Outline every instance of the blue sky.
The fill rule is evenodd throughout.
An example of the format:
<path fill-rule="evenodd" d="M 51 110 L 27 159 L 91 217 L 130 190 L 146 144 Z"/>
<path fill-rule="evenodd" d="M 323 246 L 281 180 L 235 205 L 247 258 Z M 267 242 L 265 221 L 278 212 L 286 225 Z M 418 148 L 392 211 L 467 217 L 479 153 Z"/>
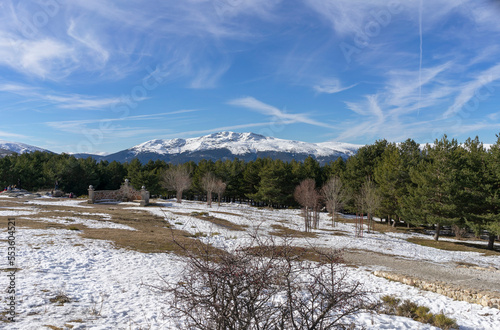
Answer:
<path fill-rule="evenodd" d="M 0 139 L 31 144 L 57 152 L 112 153 L 152 139 L 188 138 L 225 130 L 260 133 L 269 136 L 313 142 L 336 141 L 365 144 L 384 138 L 394 142 L 412 138 L 421 143 L 431 142 L 445 133 L 462 141 L 477 134 L 484 143 L 494 143 L 500 126 L 500 2 L 487 0 L 380 1 L 374 0 L 153 0 L 149 1 L 63 0 L 1 1 L 0 6 Z"/>

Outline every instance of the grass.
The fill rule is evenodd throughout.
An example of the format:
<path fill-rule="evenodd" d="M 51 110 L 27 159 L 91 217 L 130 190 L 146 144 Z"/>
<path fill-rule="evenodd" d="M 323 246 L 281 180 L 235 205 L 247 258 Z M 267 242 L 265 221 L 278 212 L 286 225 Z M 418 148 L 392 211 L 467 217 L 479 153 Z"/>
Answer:
<path fill-rule="evenodd" d="M 275 231 L 269 233 L 274 236 L 285 237 L 301 238 L 305 237 L 312 238 L 317 238 L 317 233 L 299 231 L 286 227 L 276 224 L 271 225 L 271 226 L 274 230 Z"/>
<path fill-rule="evenodd" d="M 500 256 L 500 248 L 496 247 L 496 250 L 488 250 L 485 245 L 468 242 L 462 242 L 436 241 L 432 239 L 414 238 L 407 238 L 407 241 L 416 244 L 448 251 L 452 251 L 473 252 L 481 253 L 485 256 Z"/>
<path fill-rule="evenodd" d="M 340 251 L 333 251 L 311 248 L 292 246 L 287 246 L 286 249 L 288 254 L 296 260 L 305 260 L 317 262 L 325 262 L 325 255 L 329 255 L 333 254 L 337 262 L 342 262 L 342 255 Z M 271 254 L 278 255 L 280 254 L 280 250 L 285 248 L 281 246 L 273 246 L 272 248 L 268 246 L 260 246 L 256 247 L 249 248 L 250 252 L 252 252 L 256 255 L 263 255 L 271 258 Z"/>
<path fill-rule="evenodd" d="M 341 230 L 330 229 L 322 228 L 321 230 L 329 233 L 334 236 L 349 236 L 349 233 L 345 231 Z"/>
<path fill-rule="evenodd" d="M 97 239 L 110 241 L 117 247 L 145 253 L 158 253 L 171 252 L 184 255 L 188 249 L 196 252 L 203 243 L 193 238 L 191 234 L 185 231 L 167 228 L 171 226 L 162 217 L 153 215 L 145 210 L 131 210 L 125 205 L 118 205 L 93 204 L 91 208 L 83 210 L 72 207 L 57 205 L 39 205 L 35 207 L 41 211 L 37 214 L 16 219 L 16 226 L 20 228 L 41 229 L 55 229 L 78 230 L 78 234 L 84 238 Z M 135 229 L 134 231 L 121 229 L 101 228 L 89 228 L 83 225 L 69 225 L 57 223 L 49 223 L 39 218 L 74 216 L 76 212 L 105 213 L 111 216 L 110 222 L 126 225 Z M 0 201 L 0 206 L 13 207 L 25 206 L 23 204 L 15 201 L 10 202 Z M 84 218 L 102 220 L 103 216 L 92 214 Z M 0 230 L 7 227 L 7 221 L 0 221 Z"/>
<path fill-rule="evenodd" d="M 422 232 L 424 228 L 420 227 L 415 227 L 407 228 L 407 225 L 393 227 L 390 225 L 376 221 L 372 222 L 374 232 L 380 232 L 378 233 L 397 232 Z M 353 224 L 356 223 L 356 219 L 348 219 L 341 216 L 337 216 L 336 222 L 345 223 L 349 223 Z M 366 229 L 368 222 L 367 217 L 364 217 L 363 222 Z"/>
<path fill-rule="evenodd" d="M 54 297 L 49 299 L 50 302 L 52 303 L 56 303 L 60 306 L 62 306 L 66 303 L 68 303 L 72 301 L 66 294 L 60 293 Z"/>
<path fill-rule="evenodd" d="M 224 219 L 219 218 L 212 216 L 207 212 L 193 212 L 189 215 L 201 220 L 207 221 L 212 223 L 223 228 L 235 231 L 245 231 L 247 227 L 247 226 L 240 225 L 236 224 Z"/>

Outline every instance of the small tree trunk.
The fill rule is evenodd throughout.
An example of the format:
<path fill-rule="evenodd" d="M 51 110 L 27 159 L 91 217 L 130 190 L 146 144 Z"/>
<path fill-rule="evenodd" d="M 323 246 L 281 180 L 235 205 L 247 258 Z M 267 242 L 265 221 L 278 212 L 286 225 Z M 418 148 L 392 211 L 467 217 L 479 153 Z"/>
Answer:
<path fill-rule="evenodd" d="M 305 228 L 305 232 L 309 231 L 308 230 L 308 210 L 307 205 L 304 209 L 304 214 Z"/>
<path fill-rule="evenodd" d="M 178 190 L 176 193 L 177 203 L 181 203 L 182 201 L 182 195 L 183 191 L 182 190 Z"/>
<path fill-rule="evenodd" d="M 489 236 L 488 244 L 487 248 L 490 250 L 494 250 L 495 235 L 490 233 Z"/>
<path fill-rule="evenodd" d="M 212 194 L 211 192 L 207 192 L 207 204 L 210 208 L 211 206 L 212 198 Z"/>
<path fill-rule="evenodd" d="M 436 229 L 434 237 L 435 242 L 436 241 L 438 241 L 440 234 L 440 230 L 441 226 L 440 223 L 437 223 L 436 225 Z"/>

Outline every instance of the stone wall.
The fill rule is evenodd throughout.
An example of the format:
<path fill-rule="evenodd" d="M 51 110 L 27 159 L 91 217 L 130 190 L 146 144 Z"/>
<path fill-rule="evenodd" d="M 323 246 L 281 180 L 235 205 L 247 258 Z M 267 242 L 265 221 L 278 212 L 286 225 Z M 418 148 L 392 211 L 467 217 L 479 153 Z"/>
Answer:
<path fill-rule="evenodd" d="M 92 204 L 105 201 L 119 201 L 123 202 L 136 201 L 140 201 L 140 206 L 145 206 L 149 204 L 149 193 L 143 185 L 141 191 L 135 190 L 130 184 L 128 178 L 119 190 L 100 190 L 98 191 L 94 190 L 93 186 L 89 186 L 89 195 L 88 203 Z"/>
<path fill-rule="evenodd" d="M 488 291 L 480 291 L 469 289 L 447 284 L 439 281 L 433 282 L 419 279 L 414 277 L 402 275 L 384 271 L 375 271 L 374 275 L 416 287 L 425 290 L 433 292 L 452 298 L 452 299 L 464 301 L 477 304 L 487 307 L 500 309 L 500 293 Z"/>

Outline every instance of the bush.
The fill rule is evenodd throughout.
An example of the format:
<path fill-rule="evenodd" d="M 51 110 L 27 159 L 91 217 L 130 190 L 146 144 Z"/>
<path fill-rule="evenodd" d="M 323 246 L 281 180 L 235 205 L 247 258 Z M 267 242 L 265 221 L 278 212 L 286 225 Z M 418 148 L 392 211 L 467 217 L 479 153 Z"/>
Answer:
<path fill-rule="evenodd" d="M 445 330 L 450 329 L 459 329 L 456 320 L 446 317 L 443 313 L 436 315 L 430 312 L 430 308 L 423 306 L 419 306 L 415 303 L 407 300 L 400 304 L 400 299 L 388 295 L 381 298 L 381 303 L 383 307 L 381 311 L 384 313 L 392 315 L 397 314 L 395 315 L 411 318 L 422 323 L 430 324 Z"/>
<path fill-rule="evenodd" d="M 385 313 L 390 314 L 396 314 L 396 310 L 400 303 L 400 299 L 397 298 L 393 296 L 388 295 L 381 297 L 381 300 L 386 309 Z"/>
<path fill-rule="evenodd" d="M 441 313 L 435 316 L 433 325 L 442 329 L 458 329 L 458 326 L 455 320 L 447 317 L 443 314 Z"/>
<path fill-rule="evenodd" d="M 222 250 L 206 247 L 195 255 L 184 249 L 188 256 L 182 277 L 175 283 L 167 282 L 167 286 L 159 289 L 172 295 L 172 318 L 181 322 L 186 329 L 324 329 L 341 328 L 351 325 L 344 322 L 345 317 L 361 310 L 369 300 L 358 282 L 350 281 L 340 263 L 341 259 L 338 251 L 323 252 L 317 251 L 322 261 L 318 262 L 307 261 L 291 244 L 290 239 L 283 239 L 279 246 L 272 237 L 264 241 L 254 237 L 252 242 L 233 251 Z"/>
<path fill-rule="evenodd" d="M 427 307 L 423 306 L 419 306 L 415 311 L 415 316 L 414 318 L 418 321 L 423 323 L 427 323 L 431 324 L 434 323 L 434 315 L 431 313 L 429 313 L 430 309 Z"/>
<path fill-rule="evenodd" d="M 402 304 L 397 307 L 397 314 L 398 316 L 402 316 L 410 318 L 413 318 L 415 314 L 416 309 L 419 308 L 417 304 L 412 302 L 409 300 L 405 300 Z"/>

